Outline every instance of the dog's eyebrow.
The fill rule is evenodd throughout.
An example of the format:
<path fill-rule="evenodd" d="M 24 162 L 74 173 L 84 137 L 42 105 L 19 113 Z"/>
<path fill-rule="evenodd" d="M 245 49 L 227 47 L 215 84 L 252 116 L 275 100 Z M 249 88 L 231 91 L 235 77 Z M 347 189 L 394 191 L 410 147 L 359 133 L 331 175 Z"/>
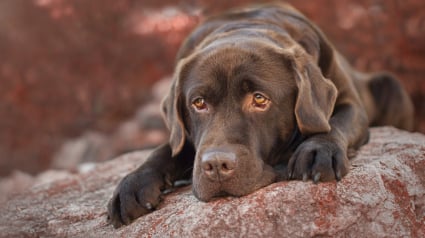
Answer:
<path fill-rule="evenodd" d="M 225 88 L 224 90 L 216 86 L 212 85 L 194 85 L 190 87 L 189 87 L 186 92 L 187 92 L 186 95 L 188 103 L 191 103 L 191 101 L 200 96 L 207 100 L 208 104 L 214 104 L 218 103 L 219 100 L 225 96 L 227 90 Z"/>
<path fill-rule="evenodd" d="M 202 85 L 192 85 L 185 91 L 187 92 L 186 95 L 190 101 L 193 97 L 201 96 L 205 97 L 209 94 L 211 90 L 209 87 L 210 86 Z"/>

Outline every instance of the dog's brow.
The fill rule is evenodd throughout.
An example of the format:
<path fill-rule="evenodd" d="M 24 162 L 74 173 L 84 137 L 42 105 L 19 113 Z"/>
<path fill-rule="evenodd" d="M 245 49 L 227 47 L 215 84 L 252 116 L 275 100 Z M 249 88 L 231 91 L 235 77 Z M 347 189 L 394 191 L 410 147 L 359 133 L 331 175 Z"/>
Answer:
<path fill-rule="evenodd" d="M 187 99 L 189 103 L 195 98 L 200 96 L 204 98 L 209 104 L 214 104 L 218 103 L 219 99 L 223 97 L 224 97 L 225 91 L 227 90 L 223 90 L 217 87 L 215 87 L 211 85 L 197 85 L 199 86 L 191 87 L 187 92 Z"/>

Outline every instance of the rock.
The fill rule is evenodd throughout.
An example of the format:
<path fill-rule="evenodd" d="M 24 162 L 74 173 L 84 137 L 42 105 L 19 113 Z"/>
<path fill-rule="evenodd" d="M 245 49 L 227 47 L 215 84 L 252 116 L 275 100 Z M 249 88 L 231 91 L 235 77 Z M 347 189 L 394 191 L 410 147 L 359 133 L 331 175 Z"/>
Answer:
<path fill-rule="evenodd" d="M 23 191 L 29 187 L 33 184 L 33 177 L 30 175 L 26 173 L 19 171 L 13 171 L 10 176 L 1 180 L 0 181 L 0 204 L 3 204 L 8 198 L 9 197 L 14 195 L 15 194 Z"/>
<path fill-rule="evenodd" d="M 169 133 L 163 120 L 160 108 L 160 103 L 168 91 L 171 83 L 171 77 L 165 77 L 153 85 L 149 103 L 141 106 L 135 114 L 135 115 L 127 120 L 120 123 L 116 130 L 110 134 L 106 134 L 96 131 L 87 131 L 81 136 L 77 138 L 67 140 L 58 150 L 53 157 L 51 168 L 56 169 L 78 170 L 82 163 L 99 162 L 111 159 L 118 155 L 123 153 L 146 148 L 152 148 L 164 143 L 168 140 Z"/>
<path fill-rule="evenodd" d="M 73 170 L 77 168 L 79 164 L 90 161 L 95 161 L 107 153 L 104 148 L 107 148 L 108 138 L 104 135 L 98 132 L 93 131 L 89 131 L 84 133 L 81 137 L 75 139 L 71 139 L 65 142 L 55 154 L 53 157 L 54 158 L 52 162 L 51 167 L 55 169 L 68 169 Z"/>
<path fill-rule="evenodd" d="M 19 171 L 15 171 L 9 176 L 5 178 L 0 180 L 0 204 L 3 204 L 15 195 L 19 194 L 25 191 L 34 186 L 37 186 L 53 182 L 54 181 L 70 177 L 72 175 L 69 171 L 63 170 L 54 170 L 52 169 L 39 174 L 39 175 L 35 176 Z M 86 163 L 81 165 L 83 169 L 79 170 L 87 170 L 88 165 Z"/>
<path fill-rule="evenodd" d="M 190 186 L 183 187 L 172 193 L 167 195 L 158 210 L 138 219 L 131 225 L 116 229 L 106 223 L 106 205 L 118 181 L 127 173 L 141 164 L 147 156 L 148 151 L 134 152 L 120 157 L 114 160 L 98 164 L 90 172 L 71 175 L 55 181 L 34 186 L 10 200 L 0 208 L 0 237 L 7 237 L 142 237 L 310 237 L 314 236 L 329 237 L 425 237 L 425 138 L 424 134 L 404 132 L 393 128 L 371 128 L 371 141 L 361 149 L 352 162 L 353 167 L 350 173 L 339 182 L 332 182 L 315 184 L 311 182 L 289 181 L 275 183 L 241 198 L 228 197 L 220 198 L 208 203 L 200 202 L 192 195 Z"/>

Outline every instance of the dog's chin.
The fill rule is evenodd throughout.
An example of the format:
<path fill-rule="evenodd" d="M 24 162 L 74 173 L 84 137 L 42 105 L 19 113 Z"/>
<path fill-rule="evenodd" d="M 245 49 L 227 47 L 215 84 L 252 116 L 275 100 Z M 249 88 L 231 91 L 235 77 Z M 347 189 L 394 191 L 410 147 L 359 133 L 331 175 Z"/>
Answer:
<path fill-rule="evenodd" d="M 212 201 L 221 197 L 231 196 L 235 196 L 233 195 L 223 191 L 216 192 L 212 192 L 206 193 L 208 192 L 202 191 L 200 194 L 197 190 L 193 189 L 193 193 L 195 197 L 199 200 L 203 202 L 208 202 Z"/>
<path fill-rule="evenodd" d="M 194 178 L 192 182 L 192 190 L 195 197 L 201 201 L 208 202 L 216 198 L 228 196 L 239 197 L 247 195 L 252 193 L 261 188 L 271 184 L 275 182 L 278 177 L 276 172 L 270 168 L 266 168 L 261 174 L 256 181 L 253 181 L 252 178 L 241 179 L 238 181 L 234 180 L 230 180 L 219 183 L 215 182 L 211 182 L 210 180 L 203 178 Z"/>

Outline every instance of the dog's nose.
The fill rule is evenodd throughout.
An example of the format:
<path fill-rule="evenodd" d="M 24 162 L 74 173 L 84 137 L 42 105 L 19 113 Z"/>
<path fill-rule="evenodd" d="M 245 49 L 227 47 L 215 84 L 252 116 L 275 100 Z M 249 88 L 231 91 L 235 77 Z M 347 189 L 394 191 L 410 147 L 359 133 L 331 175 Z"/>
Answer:
<path fill-rule="evenodd" d="M 208 178 L 214 181 L 223 181 L 229 179 L 233 175 L 236 168 L 237 161 L 236 160 L 236 156 L 234 153 L 226 152 L 208 152 L 203 155 L 202 158 L 201 164 L 203 172 Z"/>

